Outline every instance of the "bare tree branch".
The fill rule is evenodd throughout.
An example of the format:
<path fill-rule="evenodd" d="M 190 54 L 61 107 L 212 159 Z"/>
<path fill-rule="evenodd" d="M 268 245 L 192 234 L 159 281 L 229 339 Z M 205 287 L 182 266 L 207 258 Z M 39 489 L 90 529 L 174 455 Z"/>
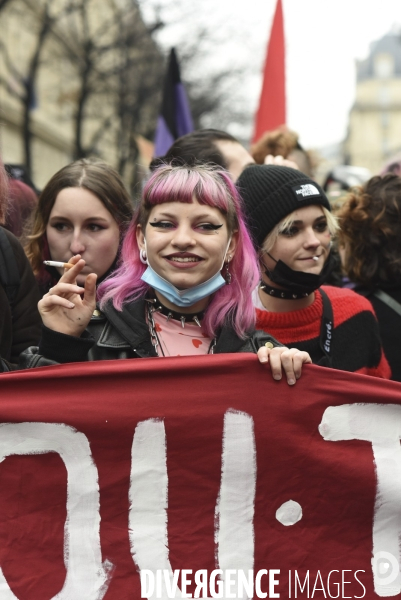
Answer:
<path fill-rule="evenodd" d="M 0 11 L 11 1 L 9 0 L 0 0 Z"/>

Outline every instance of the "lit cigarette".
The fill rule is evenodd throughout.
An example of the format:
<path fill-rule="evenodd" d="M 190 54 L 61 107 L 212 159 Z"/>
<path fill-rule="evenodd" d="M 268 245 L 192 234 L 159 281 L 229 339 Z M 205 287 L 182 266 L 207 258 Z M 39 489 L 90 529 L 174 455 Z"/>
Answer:
<path fill-rule="evenodd" d="M 312 257 L 314 261 L 318 261 L 319 259 L 319 257 L 317 256 L 313 256 L 315 257 Z"/>
<path fill-rule="evenodd" d="M 57 261 L 43 261 L 44 264 L 48 266 L 63 268 L 68 269 L 72 268 L 74 265 L 70 263 L 66 263 Z"/>

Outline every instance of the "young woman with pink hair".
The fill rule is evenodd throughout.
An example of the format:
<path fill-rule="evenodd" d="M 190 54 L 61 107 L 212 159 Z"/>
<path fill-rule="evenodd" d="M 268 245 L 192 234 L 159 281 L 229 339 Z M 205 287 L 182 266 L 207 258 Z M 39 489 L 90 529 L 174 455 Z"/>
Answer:
<path fill-rule="evenodd" d="M 273 376 L 280 380 L 283 367 L 289 384 L 293 384 L 300 375 L 302 364 L 310 361 L 309 355 L 296 349 L 288 350 L 267 334 L 254 331 L 254 312 L 250 292 L 256 286 L 259 276 L 256 258 L 243 218 L 239 197 L 228 173 L 204 166 L 186 167 L 161 166 L 153 174 L 145 186 L 141 203 L 129 228 L 123 244 L 121 265 L 117 271 L 99 286 L 98 295 L 99 304 L 96 309 L 96 274 L 86 275 L 84 289 L 76 285 L 76 279 L 86 263 L 78 254 L 71 261 L 73 267 L 66 270 L 60 280 L 44 297 L 38 305 L 45 326 L 39 349 L 32 349 L 24 355 L 24 367 L 63 362 L 120 358 L 155 357 L 217 353 L 255 352 L 262 362 L 270 362 Z"/>

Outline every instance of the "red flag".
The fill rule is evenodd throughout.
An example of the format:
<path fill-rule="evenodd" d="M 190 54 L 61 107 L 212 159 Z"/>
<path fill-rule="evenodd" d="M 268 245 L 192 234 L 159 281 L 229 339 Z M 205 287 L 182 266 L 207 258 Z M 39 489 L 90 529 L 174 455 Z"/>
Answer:
<path fill-rule="evenodd" d="M 270 131 L 286 123 L 286 104 L 285 81 L 285 50 L 282 0 L 277 0 L 276 8 L 271 31 L 270 38 L 268 45 L 259 108 L 256 116 L 253 141 L 257 141 L 265 131 Z"/>

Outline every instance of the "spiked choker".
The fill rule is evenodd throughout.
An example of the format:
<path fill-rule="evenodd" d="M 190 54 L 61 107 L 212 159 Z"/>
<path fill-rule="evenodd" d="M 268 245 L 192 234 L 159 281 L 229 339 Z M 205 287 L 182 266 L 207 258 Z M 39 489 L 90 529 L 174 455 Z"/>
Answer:
<path fill-rule="evenodd" d="M 185 328 L 185 322 L 193 322 L 199 327 L 201 327 L 201 321 L 204 315 L 205 310 L 200 312 L 194 313 L 187 313 L 185 314 L 174 311 L 164 306 L 157 298 L 153 297 L 154 298 L 145 298 L 146 302 L 149 302 L 148 307 L 151 314 L 154 312 L 159 312 L 167 317 L 167 322 L 171 319 L 181 322 L 182 328 Z"/>
<path fill-rule="evenodd" d="M 307 297 L 309 294 L 306 292 L 292 292 L 276 288 L 271 286 L 264 282 L 263 281 L 259 288 L 265 293 L 270 296 L 279 298 L 283 299 L 294 300 Z"/>

